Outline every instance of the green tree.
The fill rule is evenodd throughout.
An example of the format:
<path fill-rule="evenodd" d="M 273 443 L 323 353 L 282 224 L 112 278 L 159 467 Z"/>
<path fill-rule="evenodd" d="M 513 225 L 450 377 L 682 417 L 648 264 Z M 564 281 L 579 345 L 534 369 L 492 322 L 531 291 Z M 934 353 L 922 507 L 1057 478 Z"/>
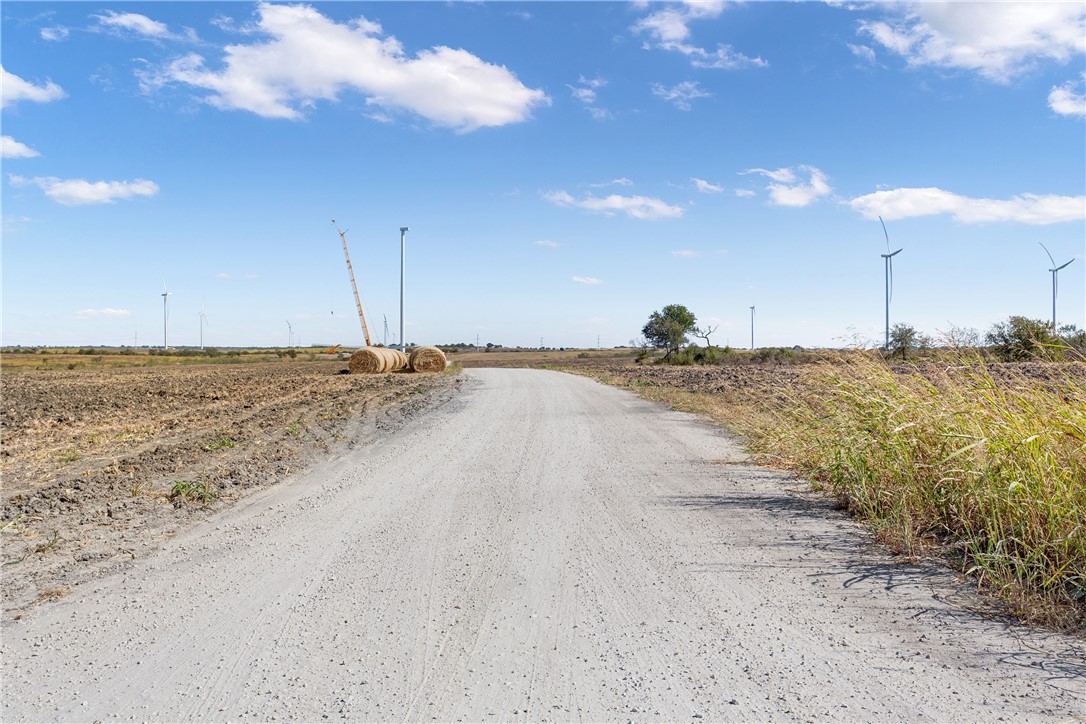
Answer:
<path fill-rule="evenodd" d="M 907 352 L 916 350 L 923 345 L 923 338 L 917 330 L 909 324 L 897 323 L 891 328 L 890 333 L 888 351 L 892 354 L 900 353 L 902 361 L 907 361 Z"/>
<path fill-rule="evenodd" d="M 1052 357 L 1061 348 L 1065 346 L 1058 337 L 1053 334 L 1049 323 L 1020 316 L 1012 316 L 1005 322 L 996 323 L 985 335 L 985 340 L 999 358 L 1008 361 L 1016 361 Z"/>
<path fill-rule="evenodd" d="M 696 320 L 695 315 L 682 305 L 672 304 L 665 306 L 662 310 L 653 312 L 642 329 L 642 333 L 645 339 L 655 347 L 665 349 L 665 360 L 669 361 L 672 354 L 688 342 L 687 335 L 695 329 Z"/>

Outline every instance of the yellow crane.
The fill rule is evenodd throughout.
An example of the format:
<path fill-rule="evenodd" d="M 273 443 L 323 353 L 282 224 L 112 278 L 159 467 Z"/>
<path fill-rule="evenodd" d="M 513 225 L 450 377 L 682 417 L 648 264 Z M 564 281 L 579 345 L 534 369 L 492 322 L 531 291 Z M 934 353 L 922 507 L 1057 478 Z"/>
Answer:
<path fill-rule="evenodd" d="M 340 230 L 333 218 L 332 223 L 335 227 L 341 239 L 345 256 L 358 313 L 366 345 L 368 347 L 372 346 L 367 324 L 365 320 L 354 274 L 352 265 L 350 259 L 345 235 L 346 231 Z"/>

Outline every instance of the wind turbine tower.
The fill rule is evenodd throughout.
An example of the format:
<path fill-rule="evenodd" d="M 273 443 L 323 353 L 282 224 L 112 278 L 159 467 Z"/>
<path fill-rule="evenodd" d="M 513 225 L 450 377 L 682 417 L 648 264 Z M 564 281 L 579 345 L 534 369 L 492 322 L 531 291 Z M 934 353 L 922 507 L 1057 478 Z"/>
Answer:
<path fill-rule="evenodd" d="M 207 319 L 202 305 L 201 311 L 199 312 L 200 330 L 200 349 L 203 350 L 204 348 L 204 344 L 203 333 L 204 327 L 207 323 Z"/>
<path fill-rule="evenodd" d="M 1055 333 L 1057 328 L 1056 321 L 1056 304 L 1058 284 L 1058 271 L 1068 266 L 1075 259 L 1072 259 L 1057 267 L 1052 256 L 1047 248 L 1040 242 L 1038 242 L 1046 252 L 1049 258 L 1053 268 L 1049 269 L 1052 274 L 1052 320 L 1051 324 L 1053 333 Z"/>
<path fill-rule="evenodd" d="M 889 311 L 893 285 L 892 257 L 900 253 L 904 249 L 900 249 L 891 252 L 891 248 L 885 224 L 879 215 L 880 224 L 882 225 L 887 246 L 887 253 L 882 255 L 885 261 L 885 343 L 884 348 L 889 349 L 889 334 L 890 330 L 889 319 Z"/>
<path fill-rule="evenodd" d="M 750 306 L 751 316 L 751 350 L 753 351 L 755 347 L 754 342 L 755 337 L 754 336 L 755 310 L 755 305 Z"/>
<path fill-rule="evenodd" d="M 168 296 L 172 294 L 168 289 L 164 280 L 163 281 L 164 291 L 162 294 L 164 309 L 164 332 L 163 351 L 168 349 L 167 335 L 168 329 Z"/>

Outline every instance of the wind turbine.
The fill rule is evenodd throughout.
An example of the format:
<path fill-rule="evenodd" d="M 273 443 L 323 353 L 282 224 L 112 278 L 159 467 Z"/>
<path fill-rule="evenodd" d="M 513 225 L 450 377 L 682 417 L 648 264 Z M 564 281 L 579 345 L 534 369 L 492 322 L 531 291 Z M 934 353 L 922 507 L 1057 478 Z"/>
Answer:
<path fill-rule="evenodd" d="M 202 303 L 201 310 L 199 313 L 200 329 L 200 349 L 204 350 L 203 331 L 204 327 L 207 322 L 206 316 Z"/>
<path fill-rule="evenodd" d="M 288 348 L 293 348 L 293 327 L 290 321 L 286 319 L 286 323 L 288 327 Z"/>
<path fill-rule="evenodd" d="M 164 309 L 164 334 L 163 351 L 168 349 L 167 339 L 168 319 L 168 296 L 173 293 L 169 291 L 163 278 L 164 291 L 162 294 Z"/>
<path fill-rule="evenodd" d="M 383 344 L 387 347 L 388 328 L 388 324 L 387 315 L 383 315 L 384 324 L 383 335 Z"/>
<path fill-rule="evenodd" d="M 886 300 L 885 315 L 885 348 L 889 349 L 889 334 L 890 330 L 889 321 L 889 309 L 892 296 L 893 281 L 892 258 L 904 249 L 900 249 L 890 252 L 891 248 L 885 224 L 880 215 L 879 217 L 880 223 L 883 229 L 886 241 L 888 253 L 881 255 L 885 262 L 885 286 L 886 290 L 885 295 Z"/>
<path fill-rule="evenodd" d="M 755 311 L 755 305 L 750 306 L 751 316 L 751 350 L 754 351 L 754 333 Z"/>
<path fill-rule="evenodd" d="M 1052 332 L 1056 333 L 1056 303 L 1058 284 L 1058 271 L 1068 266 L 1075 259 L 1072 259 L 1065 263 L 1057 267 L 1052 256 L 1047 248 L 1040 242 L 1038 242 L 1046 252 L 1052 264 L 1053 268 L 1049 269 L 1052 274 Z"/>

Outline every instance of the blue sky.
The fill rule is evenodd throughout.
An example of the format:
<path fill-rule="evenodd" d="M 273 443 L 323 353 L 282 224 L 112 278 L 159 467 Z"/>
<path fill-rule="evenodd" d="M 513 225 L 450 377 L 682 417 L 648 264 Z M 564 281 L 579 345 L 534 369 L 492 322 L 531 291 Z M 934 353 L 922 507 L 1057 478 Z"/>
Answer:
<path fill-rule="evenodd" d="M 1051 265 L 1040 242 L 1066 267 L 1059 274 L 1058 322 L 1086 327 L 1086 12 L 1082 3 L 418 3 L 6 2 L 2 6 L 3 344 L 70 345 L 162 344 L 162 281 L 169 285 L 169 344 L 198 345 L 202 308 L 207 346 L 280 345 L 313 343 L 358 346 L 362 339 L 334 219 L 346 232 L 372 334 L 380 342 L 386 315 L 392 343 L 399 326 L 399 227 L 407 225 L 407 339 L 411 343 L 484 342 L 533 346 L 614 346 L 635 338 L 652 310 L 683 303 L 715 331 L 714 344 L 750 345 L 750 305 L 756 305 L 756 345 L 833 346 L 854 338 L 881 340 L 884 314 L 883 218 L 897 256 L 891 318 L 934 336 L 957 326 L 985 329 L 1014 313 L 1045 320 L 1051 316 Z"/>

